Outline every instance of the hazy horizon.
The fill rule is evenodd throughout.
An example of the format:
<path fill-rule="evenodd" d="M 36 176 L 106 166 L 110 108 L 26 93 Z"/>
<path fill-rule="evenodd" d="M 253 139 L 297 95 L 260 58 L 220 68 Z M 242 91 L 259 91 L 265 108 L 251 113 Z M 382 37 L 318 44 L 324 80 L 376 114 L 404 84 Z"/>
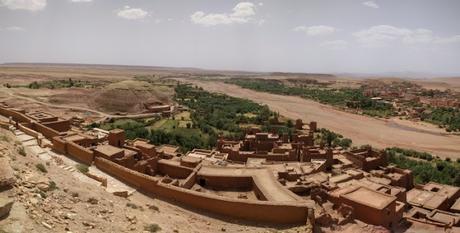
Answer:
<path fill-rule="evenodd" d="M 460 1 L 409 0 L 405 1 L 387 0 L 352 0 L 292 1 L 288 3 L 281 1 L 225 1 L 221 0 L 177 1 L 116 0 L 112 1 L 87 0 L 0 0 L 0 63 L 61 63 L 198 68 L 202 69 L 259 72 L 343 73 L 360 74 L 403 73 L 442 75 L 460 75 L 460 15 L 457 11 L 460 7 Z"/>

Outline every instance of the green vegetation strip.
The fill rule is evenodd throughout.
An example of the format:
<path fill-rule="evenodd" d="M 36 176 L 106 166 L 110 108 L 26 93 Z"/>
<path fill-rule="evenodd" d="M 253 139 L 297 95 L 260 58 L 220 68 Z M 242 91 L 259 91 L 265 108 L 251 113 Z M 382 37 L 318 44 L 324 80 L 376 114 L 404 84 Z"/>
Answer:
<path fill-rule="evenodd" d="M 316 87 L 300 86 L 288 86 L 278 80 L 248 79 L 232 79 L 225 82 L 237 85 L 244 88 L 276 94 L 285 95 L 299 96 L 303 98 L 314 100 L 324 104 L 341 107 L 345 107 L 362 110 L 363 114 L 372 116 L 385 117 L 390 116 L 394 114 L 394 110 L 391 104 L 375 101 L 363 94 L 363 90 L 359 88 L 356 89 L 352 88 L 343 88 L 337 89 Z"/>
<path fill-rule="evenodd" d="M 460 109 L 456 108 L 438 107 L 437 108 L 433 108 L 429 111 L 425 113 L 423 113 L 421 118 L 425 121 L 441 126 L 445 127 L 447 132 L 456 131 L 460 131 Z"/>
<path fill-rule="evenodd" d="M 107 130 L 118 128 L 125 130 L 128 139 L 143 138 L 147 139 L 152 143 L 157 145 L 162 144 L 170 144 L 180 146 L 181 150 L 184 152 L 197 148 L 211 148 L 215 146 L 219 134 L 222 134 L 229 138 L 240 139 L 244 136 L 244 129 L 239 125 L 256 125 L 260 127 L 264 130 L 274 131 L 280 133 L 284 132 L 289 133 L 293 133 L 293 124 L 279 123 L 273 124 L 274 118 L 279 116 L 275 113 L 270 111 L 268 107 L 253 102 L 245 99 L 231 97 L 219 94 L 207 92 L 202 89 L 188 85 L 178 84 L 175 88 L 175 97 L 177 102 L 190 109 L 188 111 L 167 119 L 162 119 L 134 120 L 130 119 L 124 120 L 115 120 L 101 125 L 92 123 L 91 127 L 98 127 Z"/>
<path fill-rule="evenodd" d="M 427 153 L 392 147 L 394 148 L 387 148 L 386 151 L 389 156 L 389 162 L 403 169 L 409 169 L 413 171 L 415 182 L 420 184 L 432 181 L 449 185 L 460 186 L 460 160 L 453 162 L 450 158 L 446 158 L 446 160 L 442 160 Z"/>

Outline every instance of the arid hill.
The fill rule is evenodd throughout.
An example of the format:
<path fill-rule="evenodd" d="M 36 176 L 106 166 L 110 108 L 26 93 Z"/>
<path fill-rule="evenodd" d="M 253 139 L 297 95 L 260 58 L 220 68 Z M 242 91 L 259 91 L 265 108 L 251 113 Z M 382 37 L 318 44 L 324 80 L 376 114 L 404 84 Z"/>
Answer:
<path fill-rule="evenodd" d="M 141 81 L 127 80 L 108 85 L 95 93 L 92 105 L 93 104 L 95 109 L 106 112 L 120 112 L 133 113 L 142 112 L 146 103 L 170 103 L 174 90 L 167 86 L 153 85 L 147 82 Z"/>

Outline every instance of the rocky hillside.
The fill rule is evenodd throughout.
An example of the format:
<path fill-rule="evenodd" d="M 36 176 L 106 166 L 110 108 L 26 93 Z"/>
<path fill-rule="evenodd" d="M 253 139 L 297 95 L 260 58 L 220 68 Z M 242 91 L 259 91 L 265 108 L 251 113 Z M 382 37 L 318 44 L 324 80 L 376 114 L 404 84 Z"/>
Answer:
<path fill-rule="evenodd" d="M 154 103 L 156 102 L 165 104 L 170 103 L 174 92 L 174 91 L 171 87 L 154 85 L 144 81 L 127 80 L 108 85 L 95 93 L 93 101 L 94 108 L 101 111 L 112 113 L 116 112 L 133 113 L 143 112 L 145 103 Z"/>

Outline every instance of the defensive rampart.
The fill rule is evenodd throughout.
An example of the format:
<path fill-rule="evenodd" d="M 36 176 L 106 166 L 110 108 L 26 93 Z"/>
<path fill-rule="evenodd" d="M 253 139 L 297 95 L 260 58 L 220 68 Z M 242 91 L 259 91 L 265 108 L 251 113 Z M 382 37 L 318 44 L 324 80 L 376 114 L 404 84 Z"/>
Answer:
<path fill-rule="evenodd" d="M 95 157 L 95 164 L 99 169 L 120 179 L 127 183 L 136 187 L 143 191 L 156 194 L 169 199 L 172 199 L 192 207 L 232 217 L 254 221 L 258 221 L 274 223 L 297 223 L 304 224 L 307 220 L 310 211 L 313 207 L 310 203 L 301 201 L 297 202 L 274 202 L 262 201 L 242 200 L 212 195 L 212 194 L 203 193 L 186 189 L 168 184 L 163 184 L 153 177 L 128 169 L 106 159 L 98 157 Z"/>

